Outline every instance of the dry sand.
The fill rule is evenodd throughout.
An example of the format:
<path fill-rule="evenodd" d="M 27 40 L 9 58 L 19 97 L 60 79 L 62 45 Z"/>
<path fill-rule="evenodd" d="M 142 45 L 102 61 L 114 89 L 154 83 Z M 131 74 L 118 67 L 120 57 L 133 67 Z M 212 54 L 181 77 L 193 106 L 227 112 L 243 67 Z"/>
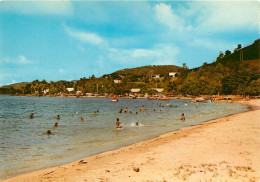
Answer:
<path fill-rule="evenodd" d="M 260 110 L 255 110 L 243 113 L 233 115 L 194 126 L 182 129 L 178 131 L 169 133 L 153 139 L 135 144 L 115 150 L 106 152 L 100 154 L 75 161 L 71 163 L 60 166 L 33 172 L 12 178 L 5 181 L 28 181 L 32 182 L 49 181 L 114 181 L 212 181 L 260 181 Z M 260 102 L 257 100 L 252 100 L 242 102 L 254 106 L 259 106 Z"/>

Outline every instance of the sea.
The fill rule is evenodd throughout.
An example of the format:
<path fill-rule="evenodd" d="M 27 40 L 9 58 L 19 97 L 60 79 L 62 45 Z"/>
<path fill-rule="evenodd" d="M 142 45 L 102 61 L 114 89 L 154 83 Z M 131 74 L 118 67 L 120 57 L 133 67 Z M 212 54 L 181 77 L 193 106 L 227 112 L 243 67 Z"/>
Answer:
<path fill-rule="evenodd" d="M 22 97 L 16 96 L 0 95 L 0 175 L 0 180 L 5 179 L 29 172 L 64 164 L 75 160 L 102 152 L 119 148 L 124 146 L 156 137 L 162 134 L 214 119 L 249 110 L 247 106 L 236 103 L 224 102 L 202 103 L 192 103 L 187 100 L 176 99 L 168 101 L 164 101 L 141 99 L 126 99 L 120 98 L 118 102 L 111 102 L 111 98 L 84 98 L 50 97 Z M 121 130 L 116 130 L 116 120 L 118 117 L 123 129 Z M 186 118 L 185 122 L 180 121 L 182 112 Z M 30 119 L 30 113 L 34 113 L 34 118 Z M 117 113 L 122 107 L 123 113 Z M 144 105 L 145 112 L 140 111 Z M 60 114 L 60 120 L 55 119 Z M 52 134 L 46 134 L 49 129 Z M 54 127 L 56 122 L 58 122 L 58 126 Z M 127 106 L 128 112 L 124 112 Z M 97 111 L 97 115 L 92 114 Z M 83 116 L 84 121 L 80 120 Z"/>

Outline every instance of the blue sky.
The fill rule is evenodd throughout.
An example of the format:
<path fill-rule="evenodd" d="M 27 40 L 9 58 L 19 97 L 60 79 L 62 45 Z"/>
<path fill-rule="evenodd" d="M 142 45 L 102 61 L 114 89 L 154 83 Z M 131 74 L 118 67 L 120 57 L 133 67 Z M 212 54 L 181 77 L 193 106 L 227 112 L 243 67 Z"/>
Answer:
<path fill-rule="evenodd" d="M 259 37 L 259 24 L 258 9 L 259 3 L 255 1 L 71 1 L 67 0 L 45 1 L 0 1 L 0 86 L 20 82 L 46 79 L 47 81 L 72 80 L 91 76 L 93 73 L 96 77 L 108 74 L 120 69 L 151 65 L 163 65 L 168 64 L 180 66 L 185 63 L 191 68 L 200 66 L 205 62 L 209 63 L 215 60 L 220 51 L 233 50 L 239 44 L 245 46 L 250 44 Z"/>

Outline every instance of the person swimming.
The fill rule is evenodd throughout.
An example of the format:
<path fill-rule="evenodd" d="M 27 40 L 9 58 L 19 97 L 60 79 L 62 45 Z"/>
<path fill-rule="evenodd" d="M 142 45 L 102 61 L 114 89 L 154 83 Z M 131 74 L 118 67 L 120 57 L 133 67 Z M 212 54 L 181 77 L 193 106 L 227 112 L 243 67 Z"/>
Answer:
<path fill-rule="evenodd" d="M 187 102 L 185 102 L 185 106 L 188 106 Z"/>
<path fill-rule="evenodd" d="M 130 111 L 130 114 L 132 114 L 132 111 Z"/>
<path fill-rule="evenodd" d="M 118 113 L 122 113 L 122 107 L 118 112 Z"/>
<path fill-rule="evenodd" d="M 47 130 L 47 134 L 49 135 L 52 134 L 50 130 Z"/>
<path fill-rule="evenodd" d="M 146 111 L 145 110 L 145 106 L 143 104 L 142 108 L 142 112 Z"/>
<path fill-rule="evenodd" d="M 137 122 L 134 124 L 137 126 L 139 126 L 139 123 Z"/>
<path fill-rule="evenodd" d="M 128 109 L 126 106 L 125 111 L 126 114 L 128 110 Z"/>
<path fill-rule="evenodd" d="M 59 120 L 60 120 L 60 115 L 57 115 L 56 119 Z"/>
<path fill-rule="evenodd" d="M 34 117 L 34 113 L 31 113 L 30 115 L 30 119 L 33 119 Z"/>
<path fill-rule="evenodd" d="M 81 121 L 84 121 L 84 119 L 85 118 L 81 117 Z"/>
<path fill-rule="evenodd" d="M 98 114 L 95 112 L 92 114 L 95 116 Z"/>
<path fill-rule="evenodd" d="M 139 112 L 136 112 L 136 116 L 138 113 Z"/>
<path fill-rule="evenodd" d="M 58 126 L 58 122 L 56 122 L 55 125 L 56 128 Z"/>
<path fill-rule="evenodd" d="M 185 119 L 184 113 L 181 114 L 181 118 L 180 121 L 181 119 L 184 123 Z"/>
<path fill-rule="evenodd" d="M 122 128 L 120 121 L 119 123 L 119 118 L 117 118 L 116 125 L 116 129 L 121 128 Z"/>

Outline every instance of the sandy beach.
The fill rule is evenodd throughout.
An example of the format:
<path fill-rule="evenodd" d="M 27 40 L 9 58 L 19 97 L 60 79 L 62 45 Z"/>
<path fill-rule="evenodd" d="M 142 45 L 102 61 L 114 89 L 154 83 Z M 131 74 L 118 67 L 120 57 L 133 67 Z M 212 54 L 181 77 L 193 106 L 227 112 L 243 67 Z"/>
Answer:
<path fill-rule="evenodd" d="M 30 181 L 30 182 L 49 181 L 133 181 L 260 181 L 260 111 L 258 107 L 260 104 L 260 100 L 251 100 L 249 101 L 241 101 L 242 103 L 252 106 L 253 110 L 210 121 L 197 125 L 181 129 L 181 130 L 165 134 L 153 139 L 131 145 L 115 150 L 102 153 L 89 157 L 84 158 L 64 165 L 37 171 L 25 174 L 5 180 L 5 182 Z"/>

